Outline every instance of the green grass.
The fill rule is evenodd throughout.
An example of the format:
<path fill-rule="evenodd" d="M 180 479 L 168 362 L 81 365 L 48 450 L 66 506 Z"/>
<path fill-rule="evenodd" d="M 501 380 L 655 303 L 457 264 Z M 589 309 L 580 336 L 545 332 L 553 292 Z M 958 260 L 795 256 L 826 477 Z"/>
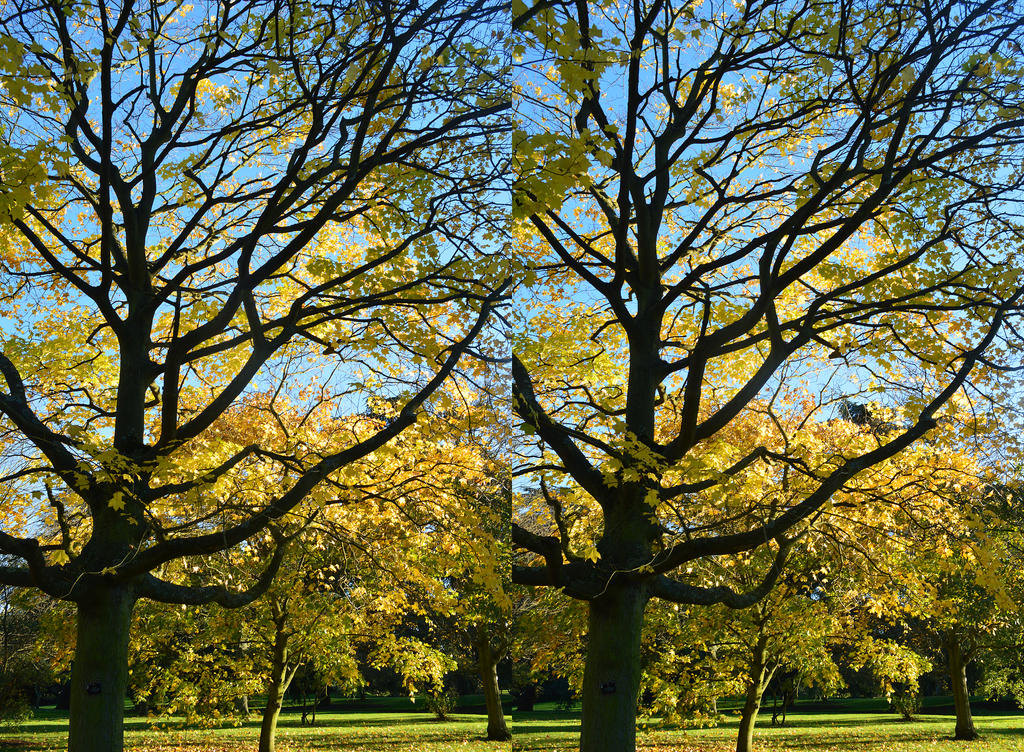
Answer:
<path fill-rule="evenodd" d="M 851 700 L 798 706 L 783 728 L 770 728 L 770 712 L 761 715 L 755 739 L 757 749 L 771 752 L 1024 752 L 1024 714 L 977 711 L 976 722 L 983 739 L 973 743 L 952 741 L 953 717 L 940 714 L 950 702 L 945 698 L 928 698 L 924 711 L 915 722 L 904 722 L 884 711 L 884 700 Z M 317 727 L 301 727 L 298 714 L 284 713 L 277 738 L 280 752 L 457 752 L 510 752 L 508 743 L 484 742 L 485 722 L 481 715 L 459 714 L 447 723 L 437 723 L 429 714 L 414 711 L 408 698 L 373 698 L 343 702 L 339 709 L 318 713 Z M 164 730 L 153 730 L 146 719 L 127 718 L 126 749 L 141 752 L 212 752 L 254 750 L 260 721 L 256 716 L 241 726 L 217 729 L 185 729 L 172 722 Z M 549 705 L 541 705 L 534 713 L 514 714 L 509 721 L 515 737 L 510 749 L 519 752 L 573 752 L 578 744 L 579 712 L 557 712 Z M 648 752 L 727 752 L 734 748 L 737 720 L 730 704 L 722 702 L 728 720 L 713 729 L 648 729 L 639 731 L 639 748 Z M 23 725 L 19 731 L 0 728 L 0 752 L 29 752 L 65 749 L 67 714 L 49 710 Z"/>
<path fill-rule="evenodd" d="M 437 723 L 430 714 L 411 712 L 402 713 L 390 712 L 359 713 L 330 711 L 318 713 L 316 727 L 301 726 L 299 714 L 285 713 L 280 720 L 277 738 L 279 752 L 317 752 L 329 750 L 345 750 L 351 752 L 393 752 L 419 750 L 426 752 L 464 752 L 470 748 L 475 752 L 508 751 L 508 744 L 483 741 L 487 723 L 482 715 L 457 715 L 449 722 Z M 208 729 L 182 729 L 175 720 L 163 723 L 167 728 L 154 730 L 146 719 L 126 718 L 126 749 L 149 752 L 210 752 L 254 750 L 259 733 L 259 718 L 255 715 L 240 727 Z M 0 728 L 0 752 L 30 752 L 66 749 L 67 714 L 49 711 L 13 730 Z"/>
<path fill-rule="evenodd" d="M 950 698 L 926 698 L 925 706 L 915 722 L 903 722 L 896 714 L 886 711 L 885 699 L 861 699 L 815 703 L 799 703 L 795 712 L 791 712 L 784 727 L 770 727 L 770 704 L 759 717 L 755 737 L 755 749 L 770 752 L 1024 752 L 1024 714 L 977 710 L 974 721 L 983 738 L 975 742 L 957 742 L 952 739 L 954 723 Z M 637 748 L 651 752 L 728 752 L 734 750 L 739 721 L 733 703 L 724 702 L 719 706 L 726 715 L 726 721 L 712 729 L 640 729 Z M 579 712 L 555 712 L 551 706 L 538 706 L 539 712 L 520 715 L 512 726 L 514 737 L 512 748 L 518 752 L 574 752 L 578 742 Z"/>

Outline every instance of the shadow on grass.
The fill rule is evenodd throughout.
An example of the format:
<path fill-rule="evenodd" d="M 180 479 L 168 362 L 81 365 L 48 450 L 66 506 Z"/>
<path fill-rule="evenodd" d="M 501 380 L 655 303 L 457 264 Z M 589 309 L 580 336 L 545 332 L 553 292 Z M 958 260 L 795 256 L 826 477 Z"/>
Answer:
<path fill-rule="evenodd" d="M 542 725 L 536 724 L 524 725 L 510 724 L 513 735 L 520 734 L 562 733 L 573 733 L 578 734 L 581 730 L 579 723 L 574 724 L 552 725 Z"/>
<path fill-rule="evenodd" d="M 921 733 L 928 733 L 933 730 L 952 729 L 955 724 L 955 716 L 920 713 L 910 722 L 896 716 L 890 717 L 859 718 L 847 716 L 819 720 L 812 717 L 805 717 L 787 720 L 785 726 L 771 726 L 770 723 L 757 723 L 758 733 L 784 733 L 789 729 L 856 728 L 881 727 L 889 731 L 902 727 L 918 725 L 928 725 L 928 730 Z M 983 728 L 985 734 L 1020 736 L 1020 728 Z M 976 723 L 984 726 L 986 718 L 1006 718 L 1021 715 L 1012 713 L 994 714 L 974 717 Z"/>
<path fill-rule="evenodd" d="M 53 722 L 31 721 L 27 721 L 18 725 L 12 729 L 4 729 L 3 735 L 26 734 L 67 734 L 67 725 L 57 725 Z M 4 749 L 3 745 L 12 743 L 12 740 L 6 739 L 0 739 L 0 750 Z"/>
<path fill-rule="evenodd" d="M 524 712 L 511 713 L 508 717 L 511 721 L 516 722 L 528 723 L 533 721 L 554 722 L 566 721 L 579 723 L 582 714 L 578 711 L 559 712 L 551 711 Z"/>
<path fill-rule="evenodd" d="M 455 715 L 446 721 L 439 721 L 430 714 L 404 714 L 393 717 L 377 718 L 354 714 L 350 716 L 332 713 L 319 716 L 315 725 L 305 725 L 300 722 L 298 715 L 283 715 L 279 720 L 278 729 L 297 730 L 349 730 L 357 728 L 384 730 L 411 727 L 426 729 L 432 726 L 440 728 L 446 726 L 461 728 L 478 725 L 487 719 L 481 716 L 462 714 Z M 129 717 L 125 719 L 125 731 L 129 734 L 148 734 L 157 739 L 164 734 L 209 732 L 213 734 L 250 731 L 258 733 L 261 723 L 260 715 L 256 714 L 237 726 L 226 725 L 209 729 L 187 725 L 175 719 Z M 26 721 L 15 728 L 0 730 L 0 751 L 29 749 L 40 741 L 25 741 L 16 737 L 36 735 L 55 740 L 67 735 L 67 715 Z M 459 739 L 465 737 L 463 731 Z"/>
<path fill-rule="evenodd" d="M 887 717 L 865 717 L 845 716 L 839 717 L 823 715 L 820 719 L 812 717 L 789 718 L 783 726 L 772 726 L 769 722 L 765 723 L 757 722 L 757 728 L 763 732 L 777 732 L 781 733 L 793 729 L 835 728 L 861 728 L 875 726 L 890 728 L 911 725 L 917 723 L 926 723 L 932 725 L 940 725 L 952 720 L 939 716 L 934 716 L 926 718 L 917 718 L 908 722 L 897 716 Z"/>
<path fill-rule="evenodd" d="M 1019 740 L 1022 738 L 1021 728 L 1008 728 L 983 728 L 979 731 L 981 740 L 983 739 L 995 736 L 1000 737 L 1013 737 Z"/>
<path fill-rule="evenodd" d="M 312 750 L 346 750 L 350 749 L 367 750 L 402 750 L 408 752 L 425 747 L 437 745 L 461 745 L 465 743 L 480 744 L 487 743 L 483 737 L 474 735 L 470 736 L 463 734 L 439 734 L 424 738 L 390 738 L 386 739 L 369 737 L 350 738 L 326 737 L 314 737 L 298 739 L 279 738 L 278 742 L 290 747 L 298 745 L 305 752 Z M 493 742 L 493 744 L 507 745 L 507 742 Z"/>
<path fill-rule="evenodd" d="M 784 750 L 812 749 L 816 751 L 823 749 L 823 745 L 827 744 L 828 752 L 844 752 L 848 750 L 883 750 L 890 749 L 892 745 L 897 743 L 901 745 L 915 743 L 923 744 L 935 741 L 945 742 L 952 741 L 952 736 L 927 734 L 901 736 L 897 739 L 887 738 L 868 739 L 860 738 L 851 739 L 840 737 L 824 739 L 817 737 L 802 739 L 791 739 L 785 740 Z M 759 738 L 755 731 L 755 745 Z M 760 741 L 769 741 L 763 737 L 760 737 Z"/>
<path fill-rule="evenodd" d="M 314 726 L 304 726 L 298 721 L 290 718 L 279 721 L 278 728 L 340 728 L 355 727 L 384 728 L 415 725 L 419 726 L 440 725 L 456 723 L 475 723 L 480 721 L 474 718 L 451 718 L 446 721 L 439 721 L 431 716 L 424 715 L 423 717 L 411 717 L 376 719 L 371 719 L 364 716 L 349 718 L 334 716 L 319 718 Z M 258 727 L 259 723 L 254 724 Z"/>
<path fill-rule="evenodd" d="M 786 750 L 805 748 L 819 750 L 827 743 L 829 751 L 842 752 L 849 750 L 879 749 L 884 750 L 897 743 L 901 745 L 913 743 L 924 744 L 935 742 L 954 744 L 958 743 L 954 738 L 951 728 L 946 728 L 942 734 L 924 732 L 901 735 L 897 738 L 889 736 L 880 736 L 876 738 L 855 737 L 851 738 L 840 736 L 824 739 L 818 736 L 782 740 Z M 987 729 L 976 741 L 1010 738 L 1020 739 L 1020 729 Z M 755 732 L 755 740 L 772 741 L 768 736 Z M 969 742 L 958 742 L 962 744 L 969 744 Z"/>

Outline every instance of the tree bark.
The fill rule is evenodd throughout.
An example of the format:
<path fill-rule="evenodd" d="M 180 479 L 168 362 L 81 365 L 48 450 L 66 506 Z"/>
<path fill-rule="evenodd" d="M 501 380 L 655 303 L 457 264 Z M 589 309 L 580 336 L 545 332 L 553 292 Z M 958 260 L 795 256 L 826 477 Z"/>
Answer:
<path fill-rule="evenodd" d="M 954 700 L 956 719 L 954 738 L 958 740 L 974 740 L 978 738 L 971 711 L 966 675 L 966 668 L 970 661 L 964 654 L 957 639 L 952 636 L 946 643 L 950 682 Z"/>
<path fill-rule="evenodd" d="M 642 584 L 609 585 L 607 592 L 589 603 L 589 635 L 583 684 L 580 752 L 634 752 L 636 744 L 636 717 L 640 678 L 640 639 L 647 594 Z"/>
<path fill-rule="evenodd" d="M 124 707 L 127 693 L 129 636 L 131 617 L 136 597 L 129 587 L 96 585 L 77 602 L 77 640 L 72 674 L 70 697 L 69 752 L 122 752 L 124 739 L 123 729 Z"/>
<path fill-rule="evenodd" d="M 497 665 L 501 657 L 501 653 L 493 648 L 486 629 L 480 627 L 477 640 L 478 668 L 484 692 L 488 720 L 487 729 L 487 740 L 492 741 L 507 741 L 511 739 L 511 734 L 508 729 L 503 711 L 497 675 Z"/>
<path fill-rule="evenodd" d="M 271 606 L 275 625 L 275 638 L 272 650 L 271 669 L 267 684 L 267 699 L 262 718 L 258 752 L 275 752 L 276 731 L 285 693 L 295 672 L 294 666 L 289 672 L 288 659 L 288 645 L 289 635 L 285 628 L 287 613 Z"/>
<path fill-rule="evenodd" d="M 745 701 L 741 714 L 736 748 L 736 752 L 752 752 L 753 746 L 753 734 L 763 695 L 770 677 L 765 660 L 766 655 L 767 637 L 762 635 L 755 644 L 752 652 L 750 670 L 746 690 Z"/>

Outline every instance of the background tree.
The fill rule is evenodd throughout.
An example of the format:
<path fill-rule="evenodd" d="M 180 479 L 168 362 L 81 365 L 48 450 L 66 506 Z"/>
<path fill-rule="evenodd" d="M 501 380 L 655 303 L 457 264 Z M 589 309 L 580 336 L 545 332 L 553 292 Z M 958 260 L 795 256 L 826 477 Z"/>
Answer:
<path fill-rule="evenodd" d="M 129 657 L 129 677 L 128 694 L 137 714 L 155 718 L 161 715 L 181 715 L 189 725 L 210 726 L 235 720 L 251 694 L 263 689 L 252 669 L 251 645 L 236 613 L 208 607 L 189 607 L 144 601 L 133 611 L 132 634 Z M 167 570 L 163 575 L 180 583 L 195 582 L 199 577 L 196 571 L 183 576 Z"/>
<path fill-rule="evenodd" d="M 579 487 L 601 517 L 590 546 L 574 549 L 554 507 L 548 531 L 513 524 L 513 541 L 536 556 L 534 564 L 512 570 L 519 583 L 557 587 L 587 603 L 590 617 L 581 742 L 583 752 L 634 749 L 642 616 L 651 597 L 692 604 L 750 605 L 768 591 L 780 572 L 793 536 L 860 472 L 910 446 L 933 428 L 942 408 L 961 390 L 1020 302 L 1015 214 L 1021 176 L 1020 19 L 1017 8 L 998 2 L 702 3 L 651 0 L 644 2 L 514 3 L 515 54 L 521 62 L 516 156 L 520 254 L 529 266 L 514 341 L 513 383 L 516 411 L 538 446 L 522 468 Z M 825 383 L 854 396 L 863 388 L 901 412 L 885 441 L 862 440 L 835 447 L 827 463 L 809 463 L 801 426 L 785 424 L 742 441 L 722 434 L 802 379 L 813 394 Z M 687 579 L 687 564 L 761 547 L 774 551 L 760 583 L 744 593 Z M 732 506 L 727 491 L 756 475 L 801 475 L 806 491 L 776 506 Z"/>
<path fill-rule="evenodd" d="M 463 589 L 462 598 L 466 600 L 461 620 L 468 629 L 477 660 L 477 670 L 484 696 L 487 715 L 487 739 L 493 741 L 507 741 L 512 738 L 505 719 L 497 667 L 507 656 L 512 646 L 515 609 L 509 594 L 509 539 L 512 508 L 512 492 L 509 445 L 511 423 L 506 400 L 497 400 L 498 390 L 491 388 L 486 391 L 487 399 L 480 402 L 477 412 L 482 414 L 466 437 L 467 448 L 479 457 L 479 472 L 461 480 L 453 490 L 462 495 L 463 501 L 455 506 L 468 505 L 479 521 L 472 534 L 493 542 L 492 555 L 495 579 L 477 577 L 477 582 L 470 581 Z"/>
<path fill-rule="evenodd" d="M 188 6 L 96 0 L 80 4 L 8 2 L 0 13 L 6 53 L 1 72 L 4 248 L 0 280 L 5 333 L 0 349 L 0 417 L 5 447 L 3 485 L 18 484 L 26 525 L 3 528 L 0 550 L 20 563 L 0 567 L 0 583 L 31 587 L 76 604 L 78 625 L 69 746 L 72 751 L 121 749 L 129 626 L 136 599 L 241 606 L 267 587 L 282 553 L 246 583 L 187 586 L 159 578 L 167 562 L 239 546 L 294 508 L 335 471 L 375 450 L 407 428 L 483 329 L 504 283 L 503 261 L 495 251 L 500 211 L 490 205 L 493 175 L 500 173 L 503 94 L 495 53 L 497 6 L 486 2 L 360 2 L 333 4 L 257 0 Z M 368 435 L 339 436 L 332 454 L 320 456 L 297 437 L 266 445 L 257 429 L 244 447 L 217 436 L 217 419 L 258 392 L 268 397 L 256 411 L 266 420 L 317 413 L 351 414 L 361 407 L 363 389 L 393 396 L 387 422 Z M 273 498 L 230 498 L 225 492 L 235 476 L 286 478 Z M 49 523 L 53 536 L 37 537 L 41 522 Z"/>
<path fill-rule="evenodd" d="M 867 670 L 875 683 L 876 689 L 884 695 L 905 720 L 911 720 L 920 707 L 920 678 L 932 668 L 931 662 L 902 640 L 879 638 L 868 635 L 857 644 L 854 652 L 848 659 L 855 670 Z"/>
<path fill-rule="evenodd" d="M 846 610 L 843 602 L 847 593 L 840 587 L 827 587 L 829 569 L 802 551 L 793 555 L 796 561 L 783 581 L 764 599 L 747 609 L 724 614 L 719 606 L 719 618 L 725 617 L 723 642 L 715 652 L 716 659 L 729 661 L 736 666 L 743 685 L 744 704 L 741 709 L 736 752 L 752 752 L 754 730 L 764 694 L 773 678 L 780 672 L 792 672 L 798 675 L 801 683 L 816 684 L 826 695 L 842 685 L 832 653 L 833 644 L 843 632 Z M 753 586 L 766 565 L 754 558 L 737 566 L 748 571 L 737 571 L 732 579 L 736 587 Z"/>
<path fill-rule="evenodd" d="M 993 631 L 989 646 L 982 652 L 983 674 L 979 689 L 993 699 L 1013 700 L 1019 707 L 1024 707 L 1024 615 L 1020 605 L 1024 599 L 1024 511 L 1020 490 L 1015 484 L 996 487 L 986 506 L 997 521 L 988 532 L 992 545 L 989 551 L 1001 565 L 996 569 L 999 579 L 995 584 L 989 578 L 988 583 L 997 585 L 996 594 L 1002 596 L 996 603 L 1001 606 L 998 618 L 992 620 Z M 1014 467 L 1013 476 L 1018 474 Z"/>
<path fill-rule="evenodd" d="M 972 712 L 968 670 L 974 664 L 987 672 L 987 662 L 998 675 L 1000 665 L 1019 658 L 1021 625 L 1020 604 L 1024 594 L 1020 589 L 1020 511 L 1017 493 L 1004 486 L 994 486 L 980 478 L 973 483 L 959 486 L 939 529 L 925 530 L 930 536 L 918 534 L 919 541 L 907 565 L 915 569 L 922 584 L 911 593 L 918 616 L 908 624 L 907 631 L 935 651 L 947 674 L 946 678 L 953 696 L 955 716 L 954 739 L 971 740 L 978 738 Z"/>
<path fill-rule="evenodd" d="M 31 706 L 37 705 L 41 694 L 55 680 L 55 667 L 36 647 L 42 640 L 46 626 L 44 619 L 48 604 L 37 598 L 32 598 L 12 587 L 0 587 L 0 723 L 22 721 L 30 712 Z"/>
<path fill-rule="evenodd" d="M 490 741 L 509 741 L 512 737 L 505 718 L 498 669 L 509 653 L 513 638 L 514 606 L 507 592 L 508 584 L 507 545 L 511 490 L 507 467 L 489 462 L 488 475 L 479 479 L 475 488 L 463 488 L 460 492 L 469 495 L 470 504 L 477 509 L 481 521 L 474 534 L 492 538 L 495 542 L 494 551 L 500 581 L 479 582 L 472 579 L 472 568 L 447 582 L 457 595 L 459 607 L 447 621 L 447 631 L 464 641 L 465 648 L 457 652 L 474 654 L 475 670 L 483 694 L 487 718 L 486 738 Z"/>
<path fill-rule="evenodd" d="M 454 383 L 432 395 L 430 410 L 400 436 L 330 479 L 330 495 L 319 510 L 316 502 L 294 510 L 302 529 L 295 543 L 299 557 L 285 563 L 291 574 L 270 588 L 266 598 L 247 609 L 261 633 L 268 698 L 259 748 L 271 751 L 282 696 L 297 672 L 315 669 L 315 674 L 332 681 L 344 677 L 359 684 L 356 654 L 364 650 L 368 661 L 399 673 L 409 694 L 438 692 L 460 646 L 469 654 L 486 640 L 480 660 L 488 659 L 482 678 L 491 678 L 492 700 L 499 700 L 494 669 L 502 651 L 494 659 L 487 651 L 502 642 L 499 625 L 504 599 L 500 558 L 502 519 L 508 520 L 507 475 L 502 462 L 481 445 L 482 433 L 503 434 L 473 383 Z M 369 426 L 365 415 L 341 421 L 364 433 L 376 430 L 374 423 L 387 423 L 392 400 L 372 400 Z M 337 420 L 318 425 L 325 455 L 341 430 Z M 465 645 L 453 645 L 450 635 L 461 630 L 452 625 L 466 625 L 474 638 Z M 449 640 L 438 640 L 440 633 L 449 633 Z M 488 701 L 489 718 L 496 711 Z M 498 705 L 498 725 L 503 725 Z"/>

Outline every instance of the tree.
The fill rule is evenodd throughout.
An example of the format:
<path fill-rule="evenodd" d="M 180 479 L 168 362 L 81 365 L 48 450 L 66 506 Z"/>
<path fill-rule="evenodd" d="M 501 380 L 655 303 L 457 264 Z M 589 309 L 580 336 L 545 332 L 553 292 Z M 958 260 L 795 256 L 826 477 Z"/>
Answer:
<path fill-rule="evenodd" d="M 963 390 L 1020 303 L 1015 213 L 1021 178 L 1020 18 L 1017 9 L 998 2 L 681 3 L 651 0 L 643 2 L 514 3 L 514 55 L 520 61 L 515 209 L 519 254 L 527 266 L 513 340 L 514 407 L 536 448 L 523 455 L 522 473 L 578 487 L 602 519 L 588 545 L 575 547 L 556 504 L 548 510 L 548 527 L 514 524 L 513 541 L 536 559 L 513 570 L 514 582 L 558 588 L 587 604 L 589 619 L 581 743 L 583 752 L 634 749 L 642 619 L 649 599 L 743 607 L 763 597 L 780 574 L 793 537 L 858 473 L 912 445 L 934 427 L 942 408 Z M 899 410 L 885 439 L 838 446 L 827 462 L 810 463 L 803 439 L 810 425 L 781 425 L 766 435 L 723 438 L 748 413 L 769 410 L 775 393 L 802 383 L 810 394 L 832 389 L 858 400 L 866 393 Z M 761 547 L 774 552 L 759 584 L 744 592 L 687 580 L 688 564 Z M 732 504 L 728 492 L 752 477 L 787 473 L 804 478 L 805 493 L 778 506 Z"/>
<path fill-rule="evenodd" d="M 475 654 L 477 674 L 484 697 L 487 720 L 486 738 L 490 741 L 509 741 L 512 736 L 505 719 L 498 676 L 498 666 L 508 655 L 512 641 L 513 606 L 506 591 L 508 584 L 508 566 L 503 561 L 507 556 L 508 524 L 510 517 L 509 499 L 511 492 L 507 467 L 490 459 L 485 466 L 486 474 L 476 480 L 474 486 L 464 487 L 459 491 L 480 520 L 471 534 L 493 541 L 491 557 L 501 579 L 496 581 L 490 577 L 482 578 L 469 567 L 449 580 L 449 585 L 457 595 L 459 607 L 449 620 L 446 632 L 461 639 L 468 651 Z"/>
<path fill-rule="evenodd" d="M 276 745 L 276 729 L 285 694 L 301 669 L 323 670 L 329 680 L 340 681 L 354 671 L 354 642 L 348 638 L 355 630 L 354 604 L 343 604 L 341 595 L 333 593 L 323 580 L 325 576 L 349 576 L 347 572 L 331 572 L 337 560 L 330 556 L 322 529 L 314 528 L 305 531 L 290 558 L 282 565 L 288 568 L 271 587 L 264 598 L 255 602 L 243 613 L 246 624 L 252 632 L 252 651 L 256 670 L 264 680 L 262 688 L 266 698 L 261 724 L 258 748 L 259 752 L 274 752 Z M 339 546 L 337 552 L 343 556 L 347 553 Z M 343 667 L 349 667 L 349 674 L 345 677 Z"/>
<path fill-rule="evenodd" d="M 477 576 L 485 585 L 495 585 L 495 544 L 486 517 L 474 505 L 466 486 L 483 490 L 496 481 L 490 477 L 491 466 L 474 447 L 461 439 L 468 423 L 465 414 L 426 415 L 398 438 L 331 479 L 334 497 L 302 522 L 303 507 L 296 510 L 303 528 L 284 577 L 270 588 L 266 598 L 248 607 L 246 614 L 261 639 L 255 640 L 266 682 L 267 703 L 261 729 L 259 752 L 274 752 L 277 721 L 285 692 L 300 670 L 312 668 L 333 683 L 342 678 L 359 683 L 356 648 L 365 648 L 369 662 L 396 670 L 412 696 L 422 686 L 439 688 L 452 660 L 425 635 L 402 634 L 402 626 L 412 618 L 428 620 L 435 612 L 464 618 L 475 610 L 466 596 L 451 586 L 451 579 Z"/>
<path fill-rule="evenodd" d="M 773 678 L 780 671 L 794 671 L 805 680 L 815 681 L 827 692 L 841 685 L 830 649 L 843 630 L 845 593 L 838 589 L 822 588 L 818 580 L 824 580 L 829 568 L 813 561 L 805 561 L 764 599 L 748 609 L 737 612 L 726 623 L 727 634 L 732 637 L 732 649 L 743 653 L 744 664 L 740 671 L 744 687 L 744 704 L 741 710 L 736 752 L 752 752 L 755 727 L 763 696 Z"/>
<path fill-rule="evenodd" d="M 1019 662 L 1021 619 L 1018 606 L 1021 600 L 1019 544 L 1020 540 L 1020 504 L 1017 491 L 1004 486 L 979 481 L 961 487 L 950 513 L 944 517 L 942 530 L 932 532 L 932 540 L 921 541 L 909 564 L 919 571 L 923 585 L 917 594 L 918 607 L 924 616 L 913 631 L 936 649 L 944 659 L 955 712 L 954 739 L 970 741 L 979 737 L 972 715 L 967 670 L 972 663 L 990 662 L 994 671 L 1004 661 Z"/>
<path fill-rule="evenodd" d="M 514 609 L 507 591 L 509 583 L 508 547 L 511 517 L 512 493 L 508 450 L 510 423 L 506 401 L 497 401 L 494 389 L 488 389 L 482 402 L 491 430 L 477 430 L 468 434 L 470 450 L 478 455 L 481 461 L 480 473 L 465 480 L 454 489 L 463 496 L 463 504 L 473 510 L 479 524 L 474 526 L 474 535 L 494 542 L 492 553 L 484 556 L 491 559 L 498 579 L 483 577 L 482 582 L 468 583 L 462 588 L 462 596 L 467 602 L 461 620 L 469 629 L 477 660 L 477 669 L 484 695 L 487 715 L 487 739 L 491 741 L 509 741 L 512 736 L 505 719 L 498 676 L 498 666 L 511 649 Z"/>
<path fill-rule="evenodd" d="M 172 715 L 182 717 L 188 725 L 207 726 L 232 721 L 250 694 L 260 691 L 262 687 L 251 667 L 252 661 L 244 627 L 237 613 L 212 606 L 187 607 L 142 600 L 133 611 L 129 657 L 129 676 L 128 695 L 134 706 L 134 712 L 149 717 Z M 179 582 L 202 581 L 198 574 L 189 572 L 190 577 L 174 577 Z"/>
<path fill-rule="evenodd" d="M 905 720 L 913 720 L 913 714 L 920 708 L 919 689 L 920 677 L 931 669 L 931 663 L 912 648 L 897 640 L 889 639 L 878 639 L 868 635 L 857 646 L 850 663 L 855 670 L 867 669 L 881 691 Z"/>
<path fill-rule="evenodd" d="M 19 562 L 0 567 L 0 582 L 44 591 L 77 606 L 69 750 L 120 750 L 130 617 L 136 600 L 241 606 L 266 589 L 284 553 L 280 545 L 266 567 L 238 589 L 220 581 L 188 586 L 159 578 L 166 563 L 244 545 L 313 494 L 335 473 L 402 433 L 474 345 L 503 294 L 504 265 L 494 246 L 504 220 L 491 204 L 494 177 L 501 174 L 504 98 L 496 4 L 386 1 L 337 4 L 254 0 L 188 6 L 97 0 L 75 4 L 10 2 L 0 11 L 3 199 L 2 312 L 5 330 L 0 357 L 4 487 L 16 489 L 24 521 L 0 532 L 0 550 Z M 217 432 L 216 423 L 229 410 L 246 409 L 263 421 L 301 427 L 309 414 L 351 414 L 371 389 L 390 396 L 387 421 L 369 435 L 341 434 L 330 454 L 318 454 L 297 435 L 266 442 L 256 422 L 243 445 Z M 270 499 L 229 496 L 233 478 L 285 478 Z"/>
<path fill-rule="evenodd" d="M 440 586 L 430 580 L 430 566 L 410 561 L 417 547 L 428 547 L 432 536 L 423 532 L 405 532 L 398 546 L 393 528 L 400 510 L 392 516 L 363 514 L 361 526 L 334 518 L 320 521 L 303 534 L 299 552 L 282 565 L 288 568 L 265 596 L 243 612 L 250 635 L 252 668 L 260 677 L 267 700 L 262 716 L 258 752 L 275 752 L 277 726 L 286 693 L 300 675 L 313 676 L 322 690 L 327 684 L 357 686 L 361 683 L 357 661 L 358 650 L 365 647 L 369 661 L 394 668 L 411 692 L 418 686 L 440 684 L 451 660 L 424 641 L 395 634 L 406 615 L 423 609 L 419 602 Z"/>
<path fill-rule="evenodd" d="M 37 598 L 23 597 L 13 587 L 0 587 L 0 724 L 12 721 L 16 723 L 28 715 L 30 705 L 37 705 L 42 688 L 51 683 L 54 675 L 53 666 L 35 648 L 44 629 L 43 618 L 48 605 Z"/>
<path fill-rule="evenodd" d="M 1013 699 L 1019 707 L 1024 707 L 1024 616 L 1019 605 L 1024 599 L 1024 524 L 1024 507 L 1018 484 L 996 486 L 989 505 L 989 512 L 999 520 L 989 537 L 1001 566 L 997 569 L 998 581 L 987 580 L 990 590 L 995 589 L 1000 613 L 985 626 L 995 626 L 994 633 L 983 651 L 983 676 L 981 684 L 982 691 L 993 699 Z M 1019 472 L 1015 466 L 1014 475 Z M 988 555 L 994 554 L 990 548 Z"/>

